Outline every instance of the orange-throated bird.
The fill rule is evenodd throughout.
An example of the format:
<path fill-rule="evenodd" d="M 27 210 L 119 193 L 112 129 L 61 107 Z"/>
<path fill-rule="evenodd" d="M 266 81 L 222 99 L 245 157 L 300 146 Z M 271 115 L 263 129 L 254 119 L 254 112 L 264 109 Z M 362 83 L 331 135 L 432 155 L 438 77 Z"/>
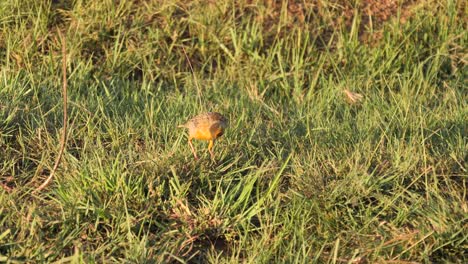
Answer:
<path fill-rule="evenodd" d="M 189 131 L 188 143 L 196 160 L 198 159 L 195 149 L 192 143 L 192 139 L 205 140 L 209 141 L 208 149 L 210 153 L 212 159 L 214 160 L 214 156 L 213 147 L 216 139 L 223 135 L 225 130 L 227 127 L 229 122 L 228 119 L 219 113 L 215 112 L 210 112 L 198 115 L 189 120 L 184 124 L 177 127 L 187 128 Z"/>

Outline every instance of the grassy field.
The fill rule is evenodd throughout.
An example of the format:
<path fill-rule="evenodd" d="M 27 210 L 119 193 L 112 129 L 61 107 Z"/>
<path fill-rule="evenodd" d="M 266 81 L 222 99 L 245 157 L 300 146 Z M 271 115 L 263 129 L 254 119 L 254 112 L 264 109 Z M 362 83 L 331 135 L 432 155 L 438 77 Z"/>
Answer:
<path fill-rule="evenodd" d="M 326 0 L 304 1 L 110 1 L 58 1 L 1 0 L 0 5 L 0 209 L 0 262 L 122 263 L 466 263 L 468 258 L 467 149 L 468 103 L 467 82 L 467 13 L 465 1 L 387 1 L 350 1 Z M 203 111 L 219 111 L 230 119 L 230 127 L 215 146 L 216 160 L 212 163 L 205 142 L 194 142 L 202 159 L 195 161 L 188 146 L 186 131 L 175 127 Z M 59 152 L 63 123 L 61 31 L 67 46 L 68 102 L 68 124 L 66 149 L 51 184 L 39 192 L 33 192 L 50 174 Z M 345 89 L 364 96 L 361 102 L 347 103 Z"/>

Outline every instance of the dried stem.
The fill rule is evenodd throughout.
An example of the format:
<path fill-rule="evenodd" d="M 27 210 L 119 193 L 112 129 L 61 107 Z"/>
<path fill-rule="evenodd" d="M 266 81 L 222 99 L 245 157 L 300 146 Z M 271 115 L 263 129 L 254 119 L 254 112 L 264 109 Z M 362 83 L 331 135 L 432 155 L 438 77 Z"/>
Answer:
<path fill-rule="evenodd" d="M 58 33 L 61 40 L 62 46 L 62 73 L 63 81 L 62 79 L 63 111 L 63 125 L 61 138 L 60 145 L 60 149 L 53 168 L 49 176 L 38 188 L 34 190 L 34 193 L 38 192 L 42 190 L 49 185 L 54 176 L 59 165 L 65 149 L 67 137 L 67 125 L 68 121 L 67 112 L 67 76 L 66 69 L 67 71 L 66 50 L 66 41 L 64 36 L 60 32 L 58 29 Z"/>
<path fill-rule="evenodd" d="M 197 90 L 197 95 L 199 102 L 200 106 L 202 105 L 201 96 L 201 90 L 199 85 L 198 80 L 195 73 L 190 60 L 188 56 L 184 47 L 183 45 L 182 48 L 182 49 L 188 63 L 192 73 L 195 83 Z"/>

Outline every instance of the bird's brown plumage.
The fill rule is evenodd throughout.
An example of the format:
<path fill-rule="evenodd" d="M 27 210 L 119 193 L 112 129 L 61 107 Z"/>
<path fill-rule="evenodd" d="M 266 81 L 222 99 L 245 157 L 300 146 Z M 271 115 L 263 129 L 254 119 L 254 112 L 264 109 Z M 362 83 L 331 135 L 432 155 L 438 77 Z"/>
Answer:
<path fill-rule="evenodd" d="M 193 154 L 196 160 L 198 157 L 192 143 L 192 139 L 205 140 L 209 141 L 208 149 L 211 155 L 211 158 L 214 159 L 214 153 L 212 148 L 216 139 L 223 135 L 225 130 L 228 127 L 229 120 L 219 113 L 215 112 L 210 112 L 198 115 L 189 120 L 185 124 L 178 126 L 189 129 L 189 137 L 188 142 Z"/>

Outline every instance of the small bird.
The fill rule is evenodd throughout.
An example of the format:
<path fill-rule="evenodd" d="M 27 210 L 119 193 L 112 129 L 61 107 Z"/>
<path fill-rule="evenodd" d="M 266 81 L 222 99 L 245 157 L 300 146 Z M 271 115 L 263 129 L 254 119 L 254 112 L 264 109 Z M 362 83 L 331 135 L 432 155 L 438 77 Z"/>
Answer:
<path fill-rule="evenodd" d="M 199 160 L 192 142 L 192 139 L 205 140 L 209 141 L 208 149 L 210 153 L 212 160 L 214 160 L 214 156 L 213 147 L 215 140 L 224 134 L 224 132 L 228 125 L 229 121 L 228 119 L 219 113 L 215 112 L 208 112 L 196 116 L 189 120 L 184 124 L 177 126 L 183 128 L 189 128 L 189 134 L 188 143 L 196 160 Z"/>

